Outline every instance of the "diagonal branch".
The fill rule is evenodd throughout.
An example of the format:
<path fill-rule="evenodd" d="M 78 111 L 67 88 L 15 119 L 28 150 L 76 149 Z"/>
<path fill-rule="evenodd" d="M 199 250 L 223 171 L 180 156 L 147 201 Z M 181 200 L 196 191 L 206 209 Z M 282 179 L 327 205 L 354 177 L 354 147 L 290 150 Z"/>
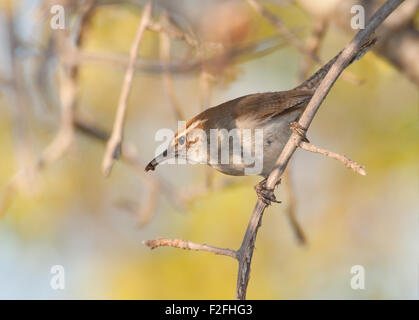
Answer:
<path fill-rule="evenodd" d="M 144 8 L 136 34 L 130 50 L 130 55 L 127 69 L 125 75 L 118 104 L 117 111 L 111 136 L 108 141 L 102 165 L 103 173 L 107 176 L 109 175 L 115 159 L 120 157 L 124 126 L 126 114 L 128 97 L 130 93 L 135 69 L 135 64 L 138 53 L 139 46 L 151 17 L 152 1 L 149 1 Z"/>

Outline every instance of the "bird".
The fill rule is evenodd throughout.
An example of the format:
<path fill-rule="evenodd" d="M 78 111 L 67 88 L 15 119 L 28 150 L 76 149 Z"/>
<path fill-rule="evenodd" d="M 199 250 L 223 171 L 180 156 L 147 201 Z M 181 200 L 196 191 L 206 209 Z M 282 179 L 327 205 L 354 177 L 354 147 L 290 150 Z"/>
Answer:
<path fill-rule="evenodd" d="M 268 205 L 272 202 L 281 202 L 276 200 L 273 190 L 267 190 L 266 185 L 267 178 L 273 169 L 281 152 L 292 133 L 291 124 L 296 124 L 319 85 L 339 56 L 340 52 L 300 85 L 290 90 L 249 94 L 223 103 L 205 110 L 188 121 L 176 132 L 165 150 L 148 163 L 144 171 L 154 170 L 158 165 L 171 159 L 175 159 L 197 163 L 206 164 L 227 175 L 240 176 L 256 174 L 262 176 L 263 180 L 257 184 L 255 188 L 258 198 Z M 370 37 L 360 48 L 349 64 L 361 58 L 376 41 L 376 37 Z M 234 144 L 239 142 L 239 148 Z"/>

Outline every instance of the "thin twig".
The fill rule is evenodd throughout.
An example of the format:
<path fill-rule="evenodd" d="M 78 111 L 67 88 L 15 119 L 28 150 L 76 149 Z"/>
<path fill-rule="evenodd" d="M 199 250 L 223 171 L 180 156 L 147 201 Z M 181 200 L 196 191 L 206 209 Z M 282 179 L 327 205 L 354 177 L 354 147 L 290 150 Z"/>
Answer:
<path fill-rule="evenodd" d="M 145 226 L 150 222 L 153 217 L 157 203 L 158 198 L 160 191 L 160 185 L 158 179 L 147 179 L 146 182 L 148 183 L 150 192 L 147 198 L 146 204 L 141 206 L 137 209 L 135 213 L 138 219 L 138 226 L 141 228 Z"/>
<path fill-rule="evenodd" d="M 296 206 L 296 200 L 294 192 L 294 186 L 292 180 L 291 171 L 289 166 L 283 176 L 284 188 L 285 186 L 287 197 L 287 206 L 286 210 L 288 219 L 294 234 L 299 244 L 303 245 L 307 245 L 307 240 L 303 229 L 297 219 L 296 214 L 297 213 Z"/>
<path fill-rule="evenodd" d="M 303 55 L 303 59 L 301 64 L 299 76 L 299 83 L 303 82 L 307 77 L 314 61 L 312 56 L 318 56 L 318 52 L 323 39 L 327 31 L 329 25 L 329 21 L 325 18 L 315 21 L 313 28 L 312 33 L 307 40 L 306 48 L 308 53 Z"/>
<path fill-rule="evenodd" d="M 329 20 L 324 18 L 317 21 L 315 21 L 312 32 L 306 42 L 306 47 L 307 53 L 302 55 L 303 57 L 299 72 L 298 83 L 302 83 L 308 76 L 311 68 L 314 62 L 313 57 L 318 55 L 319 48 L 326 33 L 329 25 Z M 283 176 L 283 185 L 286 190 L 287 202 L 286 215 L 294 235 L 300 245 L 307 245 L 307 239 L 303 229 L 297 219 L 297 208 L 294 186 L 292 179 L 292 171 L 289 165 Z"/>
<path fill-rule="evenodd" d="M 148 29 L 157 33 L 164 33 L 169 36 L 176 39 L 181 40 L 182 40 L 188 45 L 193 48 L 197 48 L 198 44 L 197 40 L 185 32 L 184 32 L 178 28 L 168 21 L 170 23 L 166 24 L 158 23 L 154 21 L 150 21 L 149 26 L 148 24 Z"/>
<path fill-rule="evenodd" d="M 419 0 L 408 0 L 403 3 L 392 16 L 384 22 L 377 31 L 380 41 L 373 49 L 373 51 L 399 70 L 404 75 L 411 80 L 414 84 L 419 85 L 419 64 L 417 63 L 419 54 L 419 34 L 417 24 L 417 13 L 419 9 Z M 333 14 L 330 17 L 336 27 L 350 35 L 354 32 L 350 22 L 353 16 L 349 9 L 354 5 L 361 5 L 365 10 L 365 18 L 368 22 L 370 17 L 375 10 L 382 4 L 383 0 L 347 0 L 343 1 L 335 1 L 336 5 L 333 10 Z M 317 14 L 313 10 L 316 6 L 321 5 L 322 1 L 299 1 L 299 7 L 305 10 L 307 14 L 311 15 L 313 19 L 317 19 Z"/>
<path fill-rule="evenodd" d="M 140 205 L 137 201 L 133 201 L 128 199 L 123 199 L 116 202 L 117 206 L 135 216 L 137 220 L 137 227 L 142 228 L 149 224 L 154 215 L 157 204 L 158 198 L 160 191 L 160 187 L 159 183 L 157 179 L 145 179 L 149 193 L 144 196 L 144 199 Z"/>
<path fill-rule="evenodd" d="M 139 47 L 145 31 L 150 20 L 152 7 L 152 1 L 149 1 L 144 8 L 137 31 L 137 32 L 131 47 L 128 65 L 124 79 L 118 104 L 117 111 L 111 136 L 107 144 L 102 164 L 102 169 L 105 176 L 109 175 L 115 159 L 120 157 L 124 126 L 126 114 L 128 98 L 130 93 L 135 69 L 134 67 Z"/>
<path fill-rule="evenodd" d="M 183 113 L 176 96 L 174 87 L 172 74 L 167 70 L 163 74 L 163 78 L 165 89 L 170 100 L 170 103 L 174 114 L 177 121 L 184 119 Z M 171 56 L 170 58 L 171 45 L 171 41 L 167 33 L 163 32 L 159 32 L 160 48 L 160 57 L 163 63 L 167 66 L 170 64 Z M 160 25 L 163 26 L 168 26 L 168 15 L 166 11 L 161 14 Z"/>
<path fill-rule="evenodd" d="M 299 51 L 305 56 L 308 56 L 314 61 L 318 64 L 323 65 L 324 61 L 313 51 L 310 51 L 301 40 L 296 37 L 287 27 L 281 19 L 266 8 L 256 0 L 246 0 L 252 8 L 263 16 L 275 27 L 279 34 L 283 36 L 285 40 Z M 342 77 L 345 80 L 357 84 L 361 84 L 362 80 L 354 74 L 348 71 L 345 71 Z"/>
<path fill-rule="evenodd" d="M 282 47 L 284 43 L 276 36 L 235 47 L 225 51 L 221 54 L 216 54 L 210 57 L 200 57 L 188 60 L 180 59 L 173 61 L 168 65 L 157 61 L 136 58 L 134 65 L 136 71 L 151 73 L 163 73 L 167 71 L 171 73 L 184 74 L 200 72 L 203 65 L 214 67 L 219 66 L 223 66 L 229 63 L 242 63 L 253 59 L 262 57 Z M 66 58 L 77 64 L 93 63 L 97 63 L 109 65 L 115 67 L 119 67 L 126 68 L 130 60 L 124 55 L 113 53 L 78 51 Z M 240 59 L 245 55 L 246 59 Z"/>
<path fill-rule="evenodd" d="M 366 175 L 365 167 L 362 166 L 358 164 L 354 161 L 350 159 L 343 155 L 338 154 L 316 146 L 310 143 L 305 142 L 301 141 L 298 146 L 303 149 L 314 153 L 318 153 L 323 155 L 337 160 L 343 163 L 347 168 L 351 169 L 357 173 L 361 175 Z"/>
<path fill-rule="evenodd" d="M 181 211 L 186 211 L 186 205 L 187 199 L 183 199 L 179 193 L 173 191 L 176 189 L 167 181 L 161 178 L 157 178 L 156 176 L 148 175 L 144 175 L 144 168 L 145 164 L 139 159 L 138 151 L 135 145 L 129 141 L 125 141 L 122 147 L 121 154 L 121 159 L 130 166 L 143 178 L 147 179 L 147 183 L 151 185 L 158 185 L 160 190 L 172 204 L 177 209 Z M 75 128 L 81 133 L 105 143 L 109 138 L 109 133 L 90 121 L 77 115 L 76 114 L 74 121 Z"/>
<path fill-rule="evenodd" d="M 143 244 L 150 248 L 150 249 L 154 249 L 158 247 L 167 246 L 187 250 L 204 251 L 211 252 L 218 255 L 222 255 L 229 256 L 236 259 L 237 255 L 236 251 L 230 249 L 224 248 L 220 248 L 212 246 L 205 244 L 199 244 L 189 241 L 182 240 L 178 239 L 166 239 L 158 238 L 160 239 L 143 241 Z"/>
<path fill-rule="evenodd" d="M 19 43 L 18 34 L 15 24 L 13 20 L 16 14 L 15 9 L 11 6 L 5 11 L 5 29 L 9 44 L 5 46 L 8 50 L 8 58 L 10 65 L 10 79 L 5 80 L 10 84 L 7 88 L 8 96 L 10 100 L 11 110 L 11 119 L 14 125 L 12 133 L 17 161 L 20 174 L 19 178 L 13 179 L 17 185 L 8 189 L 8 194 L 12 194 L 11 190 L 15 190 L 18 185 L 28 191 L 30 183 L 33 178 L 33 173 L 30 169 L 33 163 L 33 156 L 32 141 L 30 133 L 29 106 L 27 91 L 24 85 L 25 81 L 25 76 L 22 64 L 22 60 L 17 51 Z"/>
<path fill-rule="evenodd" d="M 306 55 L 310 55 L 315 62 L 322 63 L 318 56 L 309 51 L 306 47 L 304 43 L 300 40 L 290 31 L 279 17 L 275 15 L 270 11 L 268 10 L 256 0 L 247 0 L 248 4 L 256 11 L 264 17 L 275 27 L 279 34 L 283 36 L 288 43 L 293 46 L 302 53 Z"/>
<path fill-rule="evenodd" d="M 78 16 L 71 34 L 66 38 L 64 33 L 58 32 L 53 34 L 53 42 L 55 45 L 55 50 L 59 57 L 61 66 L 60 73 L 59 93 L 61 114 L 60 115 L 60 123 L 58 132 L 49 145 L 45 148 L 40 157 L 35 169 L 40 169 L 56 161 L 64 155 L 71 145 L 73 141 L 74 131 L 73 123 L 74 113 L 77 104 L 78 96 L 78 74 L 79 66 L 70 60 L 62 59 L 64 54 L 71 54 L 79 50 L 83 43 L 83 36 L 86 32 L 86 26 L 88 25 L 91 14 L 96 4 L 96 0 L 87 0 L 80 7 Z"/>

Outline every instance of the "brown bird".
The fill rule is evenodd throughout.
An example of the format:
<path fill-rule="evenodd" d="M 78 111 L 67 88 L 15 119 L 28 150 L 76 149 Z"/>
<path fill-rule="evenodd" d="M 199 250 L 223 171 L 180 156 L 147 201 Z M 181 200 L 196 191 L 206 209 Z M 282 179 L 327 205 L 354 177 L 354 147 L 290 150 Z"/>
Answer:
<path fill-rule="evenodd" d="M 187 122 L 185 126 L 176 133 L 165 151 L 155 157 L 146 167 L 145 171 L 154 170 L 157 165 L 170 159 L 174 159 L 192 162 L 205 163 L 225 174 L 238 176 L 256 174 L 263 176 L 264 180 L 255 186 L 259 198 L 269 205 L 271 201 L 277 202 L 272 190 L 266 190 L 266 180 L 291 134 L 290 123 L 298 121 L 317 88 L 339 55 L 338 54 L 300 85 L 291 90 L 285 91 L 259 93 L 243 96 L 208 109 L 197 115 Z M 376 38 L 372 38 L 363 45 L 356 56 L 349 62 L 351 63 L 361 58 L 376 41 Z"/>

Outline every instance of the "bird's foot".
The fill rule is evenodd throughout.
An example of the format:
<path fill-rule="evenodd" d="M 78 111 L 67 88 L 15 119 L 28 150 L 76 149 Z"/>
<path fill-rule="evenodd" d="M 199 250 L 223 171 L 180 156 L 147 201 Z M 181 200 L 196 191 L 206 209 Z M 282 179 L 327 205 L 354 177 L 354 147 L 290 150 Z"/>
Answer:
<path fill-rule="evenodd" d="M 277 200 L 274 194 L 274 191 L 266 188 L 266 178 L 259 183 L 255 186 L 255 190 L 259 200 L 260 200 L 268 206 L 271 205 L 271 202 L 280 203 L 282 202 Z"/>

